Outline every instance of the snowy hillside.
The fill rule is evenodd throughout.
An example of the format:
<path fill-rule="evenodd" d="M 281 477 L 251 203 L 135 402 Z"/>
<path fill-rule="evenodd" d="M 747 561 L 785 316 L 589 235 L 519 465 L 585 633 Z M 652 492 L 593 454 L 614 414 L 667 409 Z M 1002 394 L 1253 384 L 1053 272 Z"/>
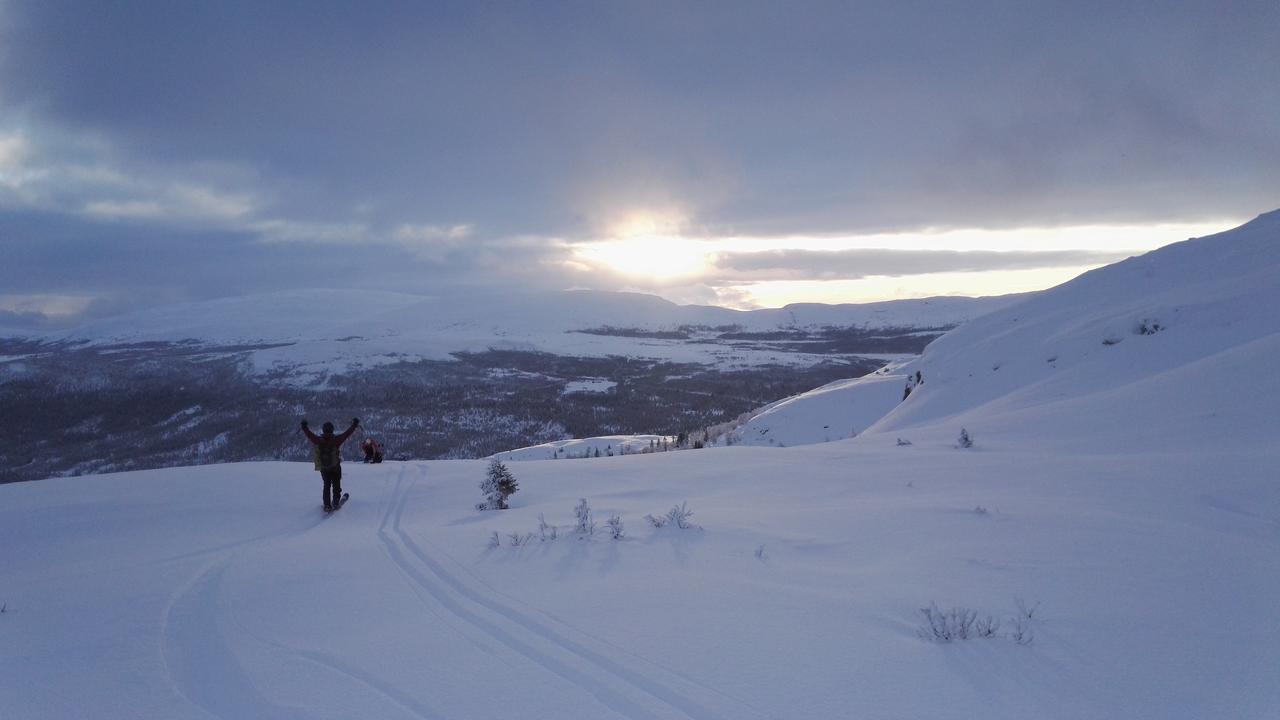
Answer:
<path fill-rule="evenodd" d="M 783 447 L 833 441 L 854 436 L 878 421 L 902 400 L 906 378 L 899 363 L 863 377 L 837 381 L 811 391 L 768 405 L 733 432 L 735 442 L 742 445 Z"/>
<path fill-rule="evenodd" d="M 675 438 L 670 436 L 642 435 L 617 435 L 555 441 L 498 453 L 493 456 L 503 461 L 579 459 L 654 452 L 659 451 L 674 443 Z"/>
<path fill-rule="evenodd" d="M 319 511 L 320 480 L 306 463 L 240 464 L 0 485 L 1 601 L 0 716 L 16 718 L 495 718 L 559 717 L 720 719 L 817 717 L 1263 719 L 1280 713 L 1280 631 L 1271 619 L 1280 593 L 1280 487 L 1274 482 L 1275 444 L 1241 452 L 1079 454 L 1028 443 L 1017 448 L 964 452 L 944 447 L 861 447 L 854 441 L 791 449 L 736 448 L 514 465 L 520 485 L 508 512 L 475 512 L 484 463 L 469 461 L 348 466 L 343 485 L 354 498 L 332 518 Z M 999 637 L 940 643 L 922 640 L 919 607 L 968 607 L 1002 621 Z M 685 502 L 699 528 L 651 528 L 642 518 Z M 572 507 L 587 497 L 598 525 L 594 536 L 575 535 Z M 1026 646 L 1014 640 L 1019 597 L 1032 612 Z M 603 523 L 615 512 L 624 520 L 624 538 L 614 541 Z M 556 528 L 558 539 L 539 539 L 539 515 Z"/>
<path fill-rule="evenodd" d="M 1094 271 L 960 328 L 935 341 L 919 360 L 904 367 L 905 372 L 920 371 L 927 382 L 871 430 L 889 435 L 907 429 L 982 423 L 994 435 L 1031 437 L 1068 446 L 1085 441 L 1168 449 L 1172 440 L 1244 446 L 1269 439 L 1280 382 L 1271 370 L 1280 342 L 1280 216 L 1276 210 L 1232 231 L 1180 243 Z"/>
<path fill-rule="evenodd" d="M 1231 231 L 1177 244 L 1100 269 L 975 320 L 935 340 L 918 359 L 891 365 L 865 378 L 836 382 L 766 407 L 736 432 L 742 444 L 793 445 L 832 441 L 864 430 L 894 442 L 901 434 L 953 441 L 963 425 L 980 434 L 1044 436 L 1068 445 L 1110 427 L 1113 439 L 1089 441 L 1164 443 L 1158 432 L 1142 430 L 1147 415 L 1157 411 L 1208 441 L 1236 444 L 1264 441 L 1246 429 L 1228 438 L 1226 417 L 1237 417 L 1244 428 L 1263 429 L 1277 388 L 1275 374 L 1264 370 L 1280 339 L 1280 219 L 1279 210 Z M 912 379 L 918 371 L 925 382 L 916 387 Z M 913 393 L 903 402 L 905 386 L 913 385 Z"/>

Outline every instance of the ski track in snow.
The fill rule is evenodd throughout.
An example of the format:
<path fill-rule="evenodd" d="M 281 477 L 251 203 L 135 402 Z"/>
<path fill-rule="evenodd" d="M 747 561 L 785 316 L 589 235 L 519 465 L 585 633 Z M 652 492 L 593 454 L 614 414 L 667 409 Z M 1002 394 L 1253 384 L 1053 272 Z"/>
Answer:
<path fill-rule="evenodd" d="M 301 720 L 312 717 L 301 708 L 275 705 L 261 695 L 225 640 L 218 626 L 219 613 L 217 604 L 222 577 L 234 560 L 234 549 L 308 531 L 316 527 L 329 515 L 303 525 L 161 560 L 169 562 L 223 552 L 224 557 L 204 570 L 174 596 L 162 625 L 163 657 L 176 692 L 206 713 L 225 720 Z M 365 672 L 317 652 L 290 647 L 260 638 L 254 640 L 345 677 L 375 693 L 419 720 L 438 720 L 445 717 L 413 697 Z"/>
<path fill-rule="evenodd" d="M 176 596 L 166 616 L 162 630 L 164 660 L 177 691 L 190 702 L 213 716 L 227 720 L 302 720 L 309 717 L 299 708 L 277 706 L 261 695 L 227 643 L 218 625 L 218 592 L 222 576 L 232 561 L 228 558 L 212 565 Z"/>
<path fill-rule="evenodd" d="M 763 717 L 758 711 L 739 706 L 730 714 L 719 713 L 655 677 L 631 670 L 600 651 L 594 650 L 547 627 L 529 616 L 470 587 L 448 571 L 402 528 L 401 522 L 409 493 L 416 484 L 416 479 L 405 485 L 406 468 L 401 471 L 377 532 L 390 558 L 409 580 L 456 617 L 544 669 L 581 688 L 617 715 L 631 719 L 673 717 L 672 711 L 694 720 L 724 720 L 743 717 Z"/>
<path fill-rule="evenodd" d="M 329 656 L 317 652 L 293 648 L 263 640 L 264 644 L 287 652 L 301 659 L 346 677 L 376 693 L 420 720 L 438 720 L 447 717 L 430 708 L 419 700 L 359 669 Z"/>

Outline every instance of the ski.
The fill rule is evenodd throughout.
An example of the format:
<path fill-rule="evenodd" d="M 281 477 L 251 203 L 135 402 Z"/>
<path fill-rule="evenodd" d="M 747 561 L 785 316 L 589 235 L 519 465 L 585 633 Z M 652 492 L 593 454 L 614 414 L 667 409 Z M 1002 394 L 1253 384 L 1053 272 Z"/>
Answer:
<path fill-rule="evenodd" d="M 341 508 L 347 501 L 350 497 L 349 493 L 344 492 L 339 500 L 336 505 L 329 509 L 325 510 L 326 514 L 334 512 Z"/>

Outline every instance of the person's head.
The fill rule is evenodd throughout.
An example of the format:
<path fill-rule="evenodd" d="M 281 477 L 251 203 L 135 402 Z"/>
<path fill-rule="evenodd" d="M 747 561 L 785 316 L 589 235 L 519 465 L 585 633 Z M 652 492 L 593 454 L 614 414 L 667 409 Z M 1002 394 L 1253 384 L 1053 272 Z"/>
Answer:
<path fill-rule="evenodd" d="M 325 422 L 322 427 L 323 434 L 333 434 L 334 426 L 332 422 Z"/>

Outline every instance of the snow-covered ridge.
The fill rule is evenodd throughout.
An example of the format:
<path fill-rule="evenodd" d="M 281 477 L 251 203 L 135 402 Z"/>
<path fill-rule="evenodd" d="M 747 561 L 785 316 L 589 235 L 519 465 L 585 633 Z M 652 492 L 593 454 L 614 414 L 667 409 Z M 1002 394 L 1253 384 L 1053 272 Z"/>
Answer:
<path fill-rule="evenodd" d="M 802 444 L 838 439 L 863 430 L 892 442 L 902 435 L 950 442 L 966 424 L 976 433 L 1009 437 L 1045 433 L 1069 444 L 1099 434 L 1164 443 L 1159 432 L 1132 432 L 1152 413 L 1230 444 L 1262 440 L 1246 430 L 1225 438 L 1226 417 L 1264 417 L 1275 398 L 1276 374 L 1271 369 L 1280 343 L 1280 210 L 1227 232 L 1182 242 L 1097 270 L 973 320 L 935 340 L 920 358 L 856 381 L 834 384 L 768 407 L 739 431 L 743 442 L 754 444 Z M 917 371 L 925 381 L 903 400 L 905 388 Z"/>

